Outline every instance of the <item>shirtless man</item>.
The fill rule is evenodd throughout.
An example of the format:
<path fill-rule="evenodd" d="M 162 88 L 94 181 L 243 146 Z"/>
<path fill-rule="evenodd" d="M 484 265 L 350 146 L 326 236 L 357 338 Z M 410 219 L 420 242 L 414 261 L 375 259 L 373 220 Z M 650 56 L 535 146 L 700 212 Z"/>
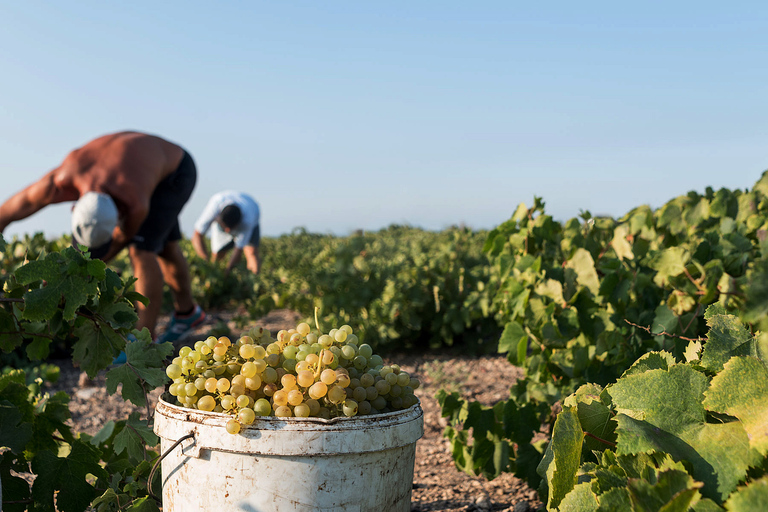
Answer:
<path fill-rule="evenodd" d="M 137 304 L 138 319 L 137 328 L 147 327 L 154 340 L 157 321 L 161 309 L 164 281 L 172 292 L 175 311 L 168 329 L 157 341 L 174 341 L 204 320 L 205 314 L 192 298 L 189 268 L 179 244 L 181 237 L 178 215 L 193 191 L 196 181 L 196 168 L 192 157 L 181 147 L 156 136 L 135 132 L 121 132 L 100 137 L 69 153 L 60 165 L 29 186 L 15 194 L 0 206 L 0 234 L 11 223 L 28 217 L 50 204 L 75 201 L 72 217 L 73 243 L 87 246 L 93 257 L 108 262 L 127 246 L 134 273 L 136 291 L 149 299 L 149 305 Z"/>

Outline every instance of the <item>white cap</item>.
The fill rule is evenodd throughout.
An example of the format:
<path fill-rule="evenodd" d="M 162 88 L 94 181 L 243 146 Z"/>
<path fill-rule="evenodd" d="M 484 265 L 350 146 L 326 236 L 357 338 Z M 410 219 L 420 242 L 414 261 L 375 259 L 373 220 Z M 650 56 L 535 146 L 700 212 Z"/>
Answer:
<path fill-rule="evenodd" d="M 93 248 L 103 245 L 111 241 L 113 231 L 118 221 L 118 211 L 113 199 L 108 194 L 91 191 L 82 195 L 76 203 L 72 210 L 71 224 L 73 236 L 76 242 Z"/>

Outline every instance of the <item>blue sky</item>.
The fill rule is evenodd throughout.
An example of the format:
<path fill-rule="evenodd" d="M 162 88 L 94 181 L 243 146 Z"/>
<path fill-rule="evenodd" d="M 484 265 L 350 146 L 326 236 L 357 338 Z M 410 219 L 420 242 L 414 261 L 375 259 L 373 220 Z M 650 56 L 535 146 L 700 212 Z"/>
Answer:
<path fill-rule="evenodd" d="M 768 4 L 755 2 L 647 2 L 624 5 L 619 2 L 317 2 L 98 1 L 56 2 L 0 0 L 0 163 L 3 175 L 0 202 L 59 164 L 68 151 L 99 135 L 128 128 L 150 132 L 181 144 L 195 157 L 199 172 L 198 184 L 180 219 L 186 235 L 211 194 L 227 188 L 250 192 L 262 206 L 262 234 L 273 237 L 301 226 L 311 231 L 344 235 L 355 229 L 376 230 L 397 222 L 434 230 L 461 223 L 476 229 L 491 228 L 509 218 L 519 203 L 543 197 L 548 213 L 563 221 L 584 210 L 618 217 L 642 203 L 656 208 L 677 195 L 713 188 L 750 189 L 768 166 Z M 7 227 L 5 236 L 41 231 L 53 237 L 69 231 L 69 205 L 57 205 Z"/>

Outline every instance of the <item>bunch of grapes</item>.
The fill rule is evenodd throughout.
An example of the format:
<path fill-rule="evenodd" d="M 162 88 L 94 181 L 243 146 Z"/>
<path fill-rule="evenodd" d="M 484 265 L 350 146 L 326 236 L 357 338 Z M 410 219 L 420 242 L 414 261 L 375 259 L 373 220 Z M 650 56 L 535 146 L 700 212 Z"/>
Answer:
<path fill-rule="evenodd" d="M 184 346 L 165 371 L 172 382 L 168 390 L 180 406 L 232 415 L 226 427 L 230 434 L 238 433 L 242 425 L 252 424 L 257 416 L 334 418 L 383 413 L 409 408 L 419 402 L 413 392 L 421 383 L 394 364 L 387 365 L 379 355 L 374 354 L 370 345 L 360 342 L 349 325 L 332 329 L 327 333 L 312 330 L 308 323 L 299 323 L 296 328 L 278 331 L 276 338 L 260 327 L 253 328 L 233 343 L 228 337 L 211 337 L 195 343 L 194 347 Z"/>

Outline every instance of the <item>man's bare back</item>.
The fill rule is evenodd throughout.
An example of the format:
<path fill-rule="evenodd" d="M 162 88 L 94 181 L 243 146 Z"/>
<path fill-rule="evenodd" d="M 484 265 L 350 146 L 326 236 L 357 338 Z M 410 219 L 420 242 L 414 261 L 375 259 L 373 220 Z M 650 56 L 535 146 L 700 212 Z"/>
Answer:
<path fill-rule="evenodd" d="M 128 239 L 136 232 L 149 211 L 150 199 L 158 183 L 177 169 L 184 155 L 184 150 L 179 146 L 156 136 L 135 132 L 127 131 L 107 135 L 97 138 L 70 152 L 59 166 L 9 200 L 0 211 L 0 233 L 10 222 L 25 218 L 47 205 L 78 200 L 80 196 L 89 191 L 103 192 L 111 196 L 115 202 L 122 219 L 122 227 Z"/>

